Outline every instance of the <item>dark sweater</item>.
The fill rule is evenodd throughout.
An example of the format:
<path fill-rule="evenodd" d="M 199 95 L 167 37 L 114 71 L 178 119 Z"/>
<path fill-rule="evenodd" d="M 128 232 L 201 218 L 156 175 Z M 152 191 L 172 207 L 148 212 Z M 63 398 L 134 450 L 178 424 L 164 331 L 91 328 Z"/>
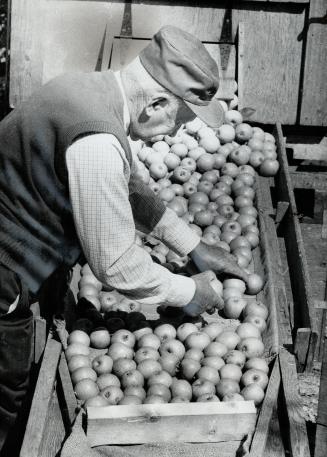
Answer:
<path fill-rule="evenodd" d="M 126 153 L 127 159 L 131 164 L 131 152 L 123 125 L 123 102 L 120 90 L 112 71 L 69 74 L 54 79 L 44 86 L 0 123 L 0 262 L 19 274 L 33 293 L 37 292 L 42 284 L 56 268 L 62 265 L 72 266 L 77 260 L 81 252 L 74 226 L 68 188 L 68 179 L 65 158 L 66 150 L 78 136 L 87 134 L 100 133 L 111 133 L 117 137 Z M 134 181 L 131 199 L 134 215 L 138 212 L 141 219 L 149 210 L 149 204 L 152 208 L 147 226 L 150 231 L 160 219 L 165 209 L 141 183 Z"/>

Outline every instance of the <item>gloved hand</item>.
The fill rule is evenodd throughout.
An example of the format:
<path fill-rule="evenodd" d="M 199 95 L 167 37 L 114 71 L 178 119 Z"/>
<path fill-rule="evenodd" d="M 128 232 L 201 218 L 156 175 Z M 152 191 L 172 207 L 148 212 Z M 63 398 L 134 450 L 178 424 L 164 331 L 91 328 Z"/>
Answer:
<path fill-rule="evenodd" d="M 226 276 L 235 277 L 240 279 L 247 283 L 248 275 L 242 268 L 238 266 L 237 262 L 234 256 L 229 253 L 225 250 L 219 247 L 209 246 L 202 242 L 201 241 L 190 254 L 190 256 L 197 267 L 201 271 L 213 270 L 217 275 L 222 274 Z"/>
<path fill-rule="evenodd" d="M 195 293 L 191 301 L 187 305 L 183 307 L 183 311 L 187 314 L 191 316 L 197 316 L 201 314 L 206 311 L 210 311 L 215 308 L 220 309 L 224 308 L 224 302 L 222 297 L 219 293 L 215 288 L 216 276 L 213 271 L 206 271 L 192 276 L 192 279 L 195 281 L 196 287 Z"/>

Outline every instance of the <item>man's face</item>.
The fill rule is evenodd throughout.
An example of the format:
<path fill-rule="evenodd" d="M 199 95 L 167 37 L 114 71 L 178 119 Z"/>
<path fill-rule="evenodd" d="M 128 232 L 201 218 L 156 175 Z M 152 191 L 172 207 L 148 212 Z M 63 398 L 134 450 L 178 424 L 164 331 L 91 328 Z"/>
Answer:
<path fill-rule="evenodd" d="M 182 124 L 194 119 L 196 116 L 187 106 L 182 100 L 169 94 L 165 94 L 154 98 L 145 106 L 137 112 L 137 109 L 131 109 L 130 135 L 133 140 L 141 139 L 145 142 L 158 135 L 174 135 L 178 130 Z"/>

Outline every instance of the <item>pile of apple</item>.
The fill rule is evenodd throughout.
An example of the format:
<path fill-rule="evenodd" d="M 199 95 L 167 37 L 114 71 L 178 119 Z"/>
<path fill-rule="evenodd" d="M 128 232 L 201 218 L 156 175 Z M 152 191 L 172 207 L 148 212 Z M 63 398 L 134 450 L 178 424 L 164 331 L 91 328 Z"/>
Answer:
<path fill-rule="evenodd" d="M 245 283 L 237 279 L 228 279 L 223 282 L 223 296 L 225 300 L 225 314 L 244 321 L 233 326 L 227 326 L 220 322 L 212 322 L 204 326 L 189 322 L 184 323 L 176 327 L 168 323 L 159 323 L 158 326 L 144 325 L 144 315 L 139 312 L 130 312 L 134 325 L 133 329 L 122 328 L 111 333 L 104 328 L 92 331 L 75 330 L 69 335 L 67 348 L 65 352 L 76 396 L 86 406 L 101 406 L 129 404 L 181 402 L 234 401 L 253 400 L 256 405 L 260 405 L 264 397 L 264 392 L 268 382 L 268 365 L 263 356 L 264 348 L 261 334 L 265 330 L 268 311 L 265 305 L 254 299 L 250 301 L 244 298 Z"/>

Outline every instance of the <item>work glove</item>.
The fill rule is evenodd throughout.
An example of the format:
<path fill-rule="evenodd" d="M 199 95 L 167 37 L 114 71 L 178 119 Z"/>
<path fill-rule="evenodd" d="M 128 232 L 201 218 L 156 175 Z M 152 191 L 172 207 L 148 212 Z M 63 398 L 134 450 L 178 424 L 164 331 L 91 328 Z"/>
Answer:
<path fill-rule="evenodd" d="M 211 270 L 218 275 L 221 275 L 227 277 L 234 277 L 242 280 L 247 284 L 248 275 L 237 263 L 235 257 L 222 248 L 207 245 L 201 241 L 189 255 L 200 272 Z"/>
<path fill-rule="evenodd" d="M 216 288 L 217 279 L 215 273 L 212 271 L 206 271 L 192 276 L 193 281 L 194 280 L 196 287 L 195 293 L 192 299 L 187 305 L 183 307 L 183 311 L 187 314 L 191 316 L 198 316 L 206 311 L 210 313 L 215 309 L 222 309 L 224 306 L 224 302 L 220 290 Z"/>

